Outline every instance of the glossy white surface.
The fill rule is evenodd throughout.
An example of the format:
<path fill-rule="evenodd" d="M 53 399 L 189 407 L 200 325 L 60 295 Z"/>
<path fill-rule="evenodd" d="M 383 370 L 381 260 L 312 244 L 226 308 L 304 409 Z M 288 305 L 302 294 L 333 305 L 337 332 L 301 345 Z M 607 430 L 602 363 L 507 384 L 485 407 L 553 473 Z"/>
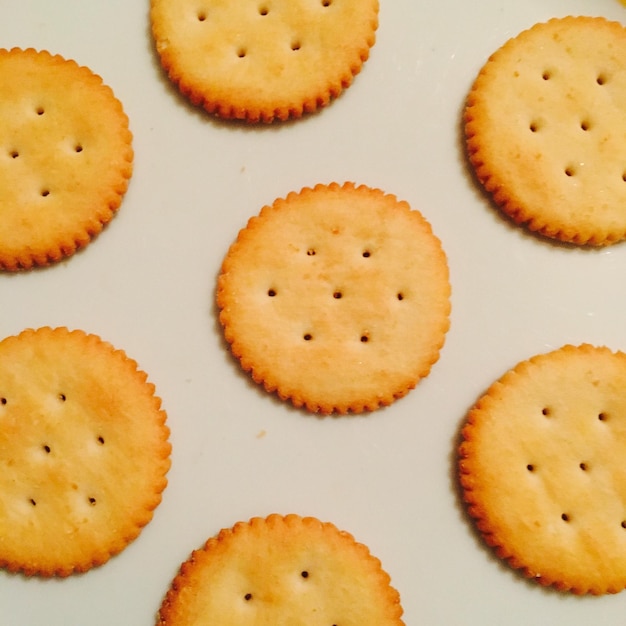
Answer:
<path fill-rule="evenodd" d="M 625 244 L 594 252 L 572 249 L 541 241 L 504 221 L 472 181 L 462 154 L 460 115 L 467 90 L 486 57 L 505 40 L 536 22 L 568 14 L 602 15 L 626 22 L 626 9 L 615 0 L 529 0 L 513 3 L 485 0 L 381 0 L 379 38 L 366 65 L 351 87 L 325 111 L 293 123 L 255 128 L 215 121 L 183 100 L 164 78 L 154 55 L 149 34 L 147 1 L 0 0 L 0 46 L 45 48 L 89 66 L 113 88 L 130 117 L 136 153 L 134 177 L 119 214 L 101 236 L 77 256 L 47 270 L 0 276 L 0 337 L 29 327 L 63 325 L 96 333 L 136 359 L 155 384 L 169 416 L 173 449 L 169 486 L 151 524 L 121 555 L 87 574 L 63 580 L 38 580 L 0 573 L 0 623 L 12 626 L 150 625 L 179 562 L 221 528 L 255 515 L 292 512 L 314 515 L 353 533 L 379 557 L 401 594 L 407 625 L 624 626 L 626 595 L 578 598 L 545 590 L 523 580 L 499 563 L 475 536 L 457 497 L 454 457 L 460 424 L 468 408 L 493 380 L 521 359 L 569 343 L 591 342 L 626 349 Z M 239 229 L 264 205 L 304 185 L 349 180 L 379 187 L 408 201 L 428 218 L 448 253 L 453 291 L 452 325 L 439 361 L 426 381 L 392 407 L 367 416 L 323 420 L 297 411 L 265 394 L 244 376 L 223 345 L 214 310 L 214 285 L 222 257 Z"/>

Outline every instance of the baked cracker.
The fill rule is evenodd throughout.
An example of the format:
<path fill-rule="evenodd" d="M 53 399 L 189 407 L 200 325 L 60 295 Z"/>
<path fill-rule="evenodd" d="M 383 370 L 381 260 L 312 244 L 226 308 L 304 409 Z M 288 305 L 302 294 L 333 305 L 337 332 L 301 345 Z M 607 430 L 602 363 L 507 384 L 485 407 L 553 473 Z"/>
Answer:
<path fill-rule="evenodd" d="M 222 118 L 266 123 L 296 118 L 324 107 L 350 85 L 369 56 L 378 24 L 378 0 L 261 0 L 257 2 L 228 2 L 218 0 L 151 0 L 152 32 L 160 62 L 171 80 L 191 102 Z"/>
<path fill-rule="evenodd" d="M 465 128 L 469 158 L 479 180 L 505 214 L 514 221 L 546 237 L 577 245 L 604 246 L 623 240 L 626 236 L 626 103 L 626 27 L 601 17 L 570 16 L 537 24 L 508 41 L 488 59 L 472 86 L 465 111 Z"/>
<path fill-rule="evenodd" d="M 331 523 L 292 514 L 284 516 L 274 514 L 264 518 L 254 518 L 247 522 L 240 522 L 207 541 L 203 548 L 195 551 L 181 567 L 162 603 L 158 621 L 159 626 L 189 626 L 207 622 L 221 626 L 240 626 L 244 624 L 288 624 L 293 625 L 324 624 L 328 626 L 403 626 L 399 593 L 390 585 L 390 578 L 366 546 L 357 542 L 349 533 L 339 530 Z"/>
<path fill-rule="evenodd" d="M 32 575 L 64 577 L 102 564 L 125 548 L 151 519 L 166 485 L 170 448 L 165 413 L 151 383 L 133 360 L 96 336 L 76 330 L 44 328 L 29 329 L 0 341 L 0 566 L 10 571 Z"/>
<path fill-rule="evenodd" d="M 225 337 L 242 367 L 256 382 L 299 407 L 324 414 L 372 411 L 407 394 L 437 361 L 449 326 L 450 288 L 446 256 L 428 221 L 417 211 L 391 194 L 363 185 L 333 183 L 295 191 L 265 207 L 241 231 L 225 257 L 218 281 L 217 301 Z"/>
<path fill-rule="evenodd" d="M 529 578 L 543 585 L 578 594 L 602 594 L 620 592 L 626 584 L 626 422 L 626 354 L 584 344 L 579 346 L 568 345 L 520 363 L 495 382 L 471 410 L 463 429 L 459 463 L 461 484 L 469 512 L 486 543 L 494 548 L 497 555 Z"/>
<path fill-rule="evenodd" d="M 120 102 L 100 77 L 87 68 L 46 51 L 14 48 L 0 50 L 0 269 L 11 271 L 47 265 L 69 256 L 89 243 L 114 216 L 127 189 L 132 172 L 133 152 L 128 120 Z"/>

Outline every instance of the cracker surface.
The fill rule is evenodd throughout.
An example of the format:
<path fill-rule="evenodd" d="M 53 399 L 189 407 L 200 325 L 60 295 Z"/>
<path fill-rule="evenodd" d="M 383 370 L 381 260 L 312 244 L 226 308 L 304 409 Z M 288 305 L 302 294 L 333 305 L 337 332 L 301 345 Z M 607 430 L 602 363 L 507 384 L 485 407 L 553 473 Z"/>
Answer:
<path fill-rule="evenodd" d="M 292 193 L 263 208 L 240 233 L 226 255 L 218 281 L 217 299 L 225 337 L 244 370 L 250 372 L 254 380 L 299 407 L 323 414 L 371 411 L 407 394 L 426 375 L 437 360 L 449 326 L 450 294 L 447 260 L 440 242 L 423 216 L 392 195 L 363 185 L 332 183 Z"/>
<path fill-rule="evenodd" d="M 459 462 L 460 478 L 469 512 L 486 542 L 510 565 L 537 582 L 577 594 L 602 594 L 620 592 L 626 584 L 626 435 L 626 354 L 584 344 L 580 346 L 567 346 L 522 362 L 493 384 L 468 415 L 463 431 Z"/>
<path fill-rule="evenodd" d="M 151 0 L 152 33 L 161 64 L 174 84 L 194 103 L 223 118 L 260 122 L 297 118 L 325 106 L 349 86 L 368 58 L 378 24 L 378 0 L 259 0 L 255 2 L 228 2 L 224 0 Z"/>
<path fill-rule="evenodd" d="M 569 16 L 537 24 L 508 41 L 490 57 L 481 70 L 470 91 L 465 112 L 466 133 L 469 158 L 479 180 L 505 214 L 514 221 L 541 235 L 572 244 L 601 246 L 623 240 L 626 236 L 626 114 L 626 29 L 619 23 L 600 18 Z"/>
<path fill-rule="evenodd" d="M 390 578 L 366 546 L 358 542 L 347 532 L 338 530 L 333 524 L 292 514 L 285 516 L 275 514 L 265 518 L 254 518 L 248 522 L 240 522 L 207 541 L 203 548 L 196 550 L 182 566 L 161 606 L 158 622 L 160 626 L 196 626 L 209 623 L 216 626 L 270 625 L 285 624 L 304 626 L 315 624 L 331 626 L 403 626 L 399 593 L 390 584 Z"/>
<path fill-rule="evenodd" d="M 71 255 L 88 244 L 112 218 L 120 205 L 132 174 L 133 152 L 128 120 L 120 102 L 100 77 L 87 68 L 46 51 L 14 49 L 0 49 L 0 269 L 12 271 L 50 264 Z"/>
<path fill-rule="evenodd" d="M 170 448 L 166 416 L 153 386 L 130 358 L 96 336 L 63 328 L 25 331 L 0 342 L 0 565 L 10 571 L 43 576 L 63 576 L 86 571 L 105 562 L 134 539 L 151 519 L 166 485 Z"/>

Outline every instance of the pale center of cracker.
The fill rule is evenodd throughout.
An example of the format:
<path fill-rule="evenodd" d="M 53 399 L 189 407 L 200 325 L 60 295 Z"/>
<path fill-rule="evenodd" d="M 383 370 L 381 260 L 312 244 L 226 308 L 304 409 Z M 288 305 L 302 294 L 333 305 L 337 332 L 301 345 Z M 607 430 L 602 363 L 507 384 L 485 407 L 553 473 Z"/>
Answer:
<path fill-rule="evenodd" d="M 36 117 L 29 116 L 27 111 L 23 116 L 25 125 L 37 138 L 37 148 L 33 142 L 27 132 L 21 138 L 17 132 L 16 137 L 7 150 L 8 155 L 15 164 L 14 170 L 8 170 L 7 174 L 20 178 L 25 176 L 24 172 L 28 171 L 32 182 L 31 189 L 20 189 L 21 194 L 33 192 L 46 199 L 54 197 L 54 191 L 61 187 L 65 193 L 67 186 L 65 180 L 59 181 L 58 186 L 55 178 L 56 174 L 53 168 L 49 168 L 49 163 L 60 159 L 65 160 L 71 153 L 80 154 L 85 150 L 84 141 L 78 139 L 68 123 L 63 136 L 59 135 L 49 139 L 50 128 L 57 128 L 58 120 L 54 119 L 47 125 L 43 120 L 48 114 L 46 107 L 42 105 L 36 105 L 32 111 Z M 28 117 L 32 119 L 41 118 L 43 126 L 39 128 L 29 124 Z M 78 163 L 72 163 L 71 168 L 79 167 Z M 26 161 L 24 168 L 20 167 L 21 161 Z M 48 136 L 42 141 L 43 134 Z"/>
<path fill-rule="evenodd" d="M 354 280 L 354 284 L 327 289 L 327 300 L 330 305 L 332 300 L 343 300 L 346 290 L 349 300 L 353 298 L 357 299 L 362 298 L 363 293 L 367 293 L 370 287 L 365 279 Z M 370 324 L 366 323 L 360 326 L 360 332 L 356 332 L 354 336 L 362 343 L 369 343 L 372 331 Z M 313 323 L 301 337 L 308 342 L 316 338 L 316 327 Z M 393 299 L 402 302 L 405 298 L 404 291 L 399 288 L 395 290 L 384 289 L 390 293 L 394 293 Z M 283 294 L 277 286 L 272 286 L 267 291 L 268 298 L 276 298 Z M 358 322 L 364 317 L 360 315 L 354 315 L 351 304 L 349 304 L 348 315 L 349 319 Z M 373 258 L 373 251 L 369 248 L 364 248 L 360 254 L 361 258 L 368 259 Z M 311 246 L 306 249 L 306 256 L 313 257 L 317 255 L 316 248 Z M 293 302 L 289 309 L 304 295 L 299 293 L 295 299 L 292 293 L 286 294 Z M 315 270 L 323 274 L 331 273 L 332 264 L 320 270 Z M 395 276 L 388 276 L 385 287 L 394 280 Z M 317 300 L 320 310 L 324 310 L 323 301 Z M 340 318 L 338 313 L 334 319 L 335 325 Z M 366 270 L 362 269 L 364 276 Z"/>
<path fill-rule="evenodd" d="M 527 472 L 536 476 L 544 481 L 544 485 L 552 482 L 556 479 L 550 474 L 549 464 L 555 453 L 547 442 L 547 448 L 542 450 L 540 445 L 535 447 L 536 454 L 533 454 L 533 459 L 526 464 Z M 585 455 L 579 459 L 570 457 L 570 464 L 572 468 L 576 467 L 581 472 L 580 476 L 581 480 L 584 474 L 591 473 L 600 466 L 605 466 L 601 459 L 597 462 L 591 462 Z M 558 420 L 561 412 L 550 406 L 544 406 L 541 410 L 541 415 L 549 420 Z M 587 418 L 595 420 L 599 423 L 608 425 L 611 416 L 605 411 L 599 411 Z M 564 522 L 568 523 L 577 521 L 576 510 L 571 508 L 560 513 L 560 519 Z M 621 527 L 626 529 L 626 517 L 618 522 Z M 558 484 L 548 490 L 558 495 Z M 588 503 L 583 500 L 580 504 L 584 509 Z M 584 476 L 586 481 L 589 476 Z M 584 488 L 586 489 L 586 482 Z"/>
<path fill-rule="evenodd" d="M 293 21 L 294 25 L 297 22 L 292 19 L 291 8 L 286 5 L 287 10 L 281 11 L 280 7 L 276 8 L 267 2 L 261 2 L 257 7 L 257 12 L 260 17 L 265 18 L 273 18 L 275 14 L 279 19 L 283 19 L 287 22 Z M 241 59 L 247 57 L 250 51 L 250 46 L 259 50 L 259 43 L 264 39 L 259 34 L 266 31 L 253 31 L 248 40 L 244 39 L 236 46 L 233 49 L 234 54 Z M 214 17 L 212 10 L 204 7 L 196 9 L 196 18 L 199 22 L 212 25 L 216 23 L 221 23 L 224 19 L 217 11 Z M 296 52 L 302 48 L 302 34 L 294 32 L 289 40 L 289 47 L 292 51 Z M 333 4 L 333 0 L 318 0 L 318 4 L 325 9 L 329 8 Z M 268 32 L 271 40 L 271 35 L 276 30 L 270 27 Z M 225 20 L 228 24 L 232 23 L 232 15 L 230 20 Z M 236 38 L 241 39 L 241 35 Z"/>
<path fill-rule="evenodd" d="M 581 169 L 602 161 L 600 157 L 603 153 L 606 137 L 601 129 L 601 124 L 597 124 L 596 119 L 590 112 L 591 107 L 587 107 L 583 104 L 578 112 L 569 110 L 570 120 L 570 132 L 573 138 L 576 139 L 576 129 L 580 129 L 583 133 L 594 133 L 586 149 L 588 155 L 587 159 L 581 157 L 567 160 L 563 162 L 563 172 L 566 177 L 575 177 L 581 173 Z M 551 119 L 542 114 L 530 118 L 529 129 L 531 133 L 536 134 L 550 130 L 552 124 L 561 124 L 560 115 Z M 541 74 L 542 80 L 546 82 L 555 80 L 559 81 L 559 88 L 567 93 L 567 84 L 559 74 L 559 70 L 554 68 L 545 68 Z M 610 84 L 608 73 L 598 72 L 595 79 L 595 84 L 601 87 Z M 626 162 L 621 175 L 621 180 L 626 181 Z M 563 106 L 554 111 L 558 114 L 562 114 L 565 107 Z M 548 142 L 554 142 L 554 136 L 549 135 Z M 612 102 L 613 98 L 609 95 L 608 100 Z"/>
<path fill-rule="evenodd" d="M 312 579 L 314 580 L 315 576 L 313 572 L 310 573 L 309 570 L 301 570 L 299 574 L 299 578 L 305 581 Z M 244 594 L 243 598 L 246 603 L 252 603 L 256 599 L 254 594 L 249 591 Z M 328 626 L 339 626 L 337 623 L 333 623 Z"/>
<path fill-rule="evenodd" d="M 35 447 L 30 455 L 27 449 L 22 449 L 21 459 L 23 464 L 20 468 L 30 465 L 31 470 L 28 474 L 32 480 L 24 479 L 17 481 L 24 489 L 23 500 L 33 507 L 46 503 L 47 497 L 46 492 L 48 488 L 55 492 L 54 498 L 58 499 L 58 476 L 66 475 L 67 463 L 72 464 L 72 459 L 59 450 L 67 449 L 66 441 L 59 443 L 60 438 L 56 436 L 54 427 L 49 423 L 43 426 L 47 433 L 39 444 L 28 442 L 26 446 Z M 61 406 L 69 402 L 66 393 L 60 392 L 52 395 L 51 402 L 57 405 L 56 409 L 48 405 L 60 418 L 59 424 L 64 423 L 64 417 L 72 421 L 72 415 L 78 408 Z M 95 494 L 80 488 L 76 482 L 72 481 L 64 484 L 65 489 L 69 491 L 84 492 L 78 498 L 91 507 L 97 504 Z M 93 448 L 94 442 L 98 448 L 105 445 L 104 436 L 99 432 L 95 432 L 89 439 L 81 444 L 75 443 L 75 448 L 83 450 Z M 9 398 L 2 396 L 0 400 L 0 418 L 3 411 L 11 409 L 11 404 Z M 45 467 L 45 479 L 41 474 L 41 467 Z M 9 462 L 10 466 L 14 466 L 14 462 Z M 41 466 L 44 461 L 47 466 Z"/>

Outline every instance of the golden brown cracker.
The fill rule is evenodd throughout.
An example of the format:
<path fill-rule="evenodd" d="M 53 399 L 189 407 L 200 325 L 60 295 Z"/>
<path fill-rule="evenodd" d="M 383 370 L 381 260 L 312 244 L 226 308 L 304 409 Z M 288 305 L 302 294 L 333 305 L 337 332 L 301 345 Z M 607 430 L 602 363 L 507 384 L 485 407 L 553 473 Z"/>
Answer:
<path fill-rule="evenodd" d="M 490 57 L 481 70 L 470 91 L 465 112 L 466 134 L 469 157 L 479 180 L 505 214 L 532 231 L 564 242 L 597 246 L 611 244 L 626 237 L 626 124 L 626 30 L 621 24 L 601 18 L 568 16 L 537 24 L 508 41 Z"/>
<path fill-rule="evenodd" d="M 112 218 L 120 205 L 132 172 L 133 152 L 128 120 L 120 102 L 100 77 L 87 68 L 46 51 L 0 48 L 0 269 L 12 271 L 50 264 L 70 255 L 90 242 Z"/>
<path fill-rule="evenodd" d="M 194 103 L 221 117 L 266 122 L 296 118 L 325 106 L 349 86 L 369 56 L 378 24 L 378 0 L 259 0 L 255 2 L 227 2 L 223 0 L 151 0 L 152 31 L 160 61 L 172 82 Z"/>
<path fill-rule="evenodd" d="M 63 328 L 29 329 L 0 341 L 0 566 L 29 575 L 63 576 L 86 571 L 105 562 L 134 539 L 151 519 L 166 485 L 170 448 L 165 413 L 151 383 L 133 360 L 96 336 Z"/>
<path fill-rule="evenodd" d="M 217 300 L 225 336 L 244 370 L 250 372 L 256 382 L 297 406 L 325 414 L 369 411 L 390 403 L 409 392 L 437 361 L 449 325 L 450 295 L 447 260 L 441 245 L 423 215 L 392 195 L 363 185 L 333 183 L 303 189 L 267 206 L 243 228 L 224 259 L 218 283 Z"/>
<path fill-rule="evenodd" d="M 493 384 L 468 415 L 460 448 L 460 478 L 469 512 L 485 540 L 501 558 L 532 580 L 577 594 L 599 594 L 620 592 L 626 584 L 626 471 L 623 460 L 626 452 L 626 354 L 584 344 L 579 346 L 567 345 L 557 350 L 523 361 Z"/>
<path fill-rule="evenodd" d="M 254 518 L 247 522 L 240 522 L 207 541 L 203 548 L 195 551 L 181 567 L 161 606 L 158 622 L 161 626 L 188 626 L 207 623 L 231 626 L 246 624 L 284 624 L 301 625 L 317 623 L 332 626 L 403 626 L 400 597 L 380 563 L 363 544 L 356 542 L 353 536 L 330 523 L 292 514 L 285 516 L 275 514 L 264 518 Z"/>

